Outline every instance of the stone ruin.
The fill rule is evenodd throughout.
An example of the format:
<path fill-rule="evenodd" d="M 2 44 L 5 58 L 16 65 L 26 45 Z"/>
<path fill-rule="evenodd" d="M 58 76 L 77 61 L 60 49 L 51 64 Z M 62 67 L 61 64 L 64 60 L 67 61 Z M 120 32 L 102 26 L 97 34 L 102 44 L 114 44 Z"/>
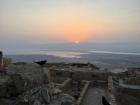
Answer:
<path fill-rule="evenodd" d="M 46 71 L 49 71 L 45 68 L 43 68 L 38 65 L 34 63 L 27 63 L 23 64 L 9 64 L 7 70 L 6 68 L 6 73 L 0 73 L 0 105 L 75 105 L 75 99 L 71 96 L 67 94 L 64 94 L 59 88 L 52 86 L 52 87 L 50 86 L 49 79 L 48 75 Z M 1 54 L 0 67 L 3 68 L 2 52 Z"/>
<path fill-rule="evenodd" d="M 6 61 L 3 57 L 3 55 L 1 51 L 0 53 L 0 105 L 87 105 L 89 104 L 84 104 L 82 103 L 85 97 L 88 92 L 89 88 L 95 88 L 93 87 L 104 89 L 104 88 L 107 90 L 103 90 L 104 94 L 107 99 L 111 104 L 112 105 L 138 105 L 139 101 L 136 97 L 139 97 L 138 90 L 134 90 L 130 91 L 130 89 L 123 88 L 118 85 L 114 84 L 115 79 L 119 80 L 121 76 L 122 79 L 127 79 L 128 84 L 131 84 L 135 79 L 136 83 L 139 83 L 139 79 L 137 79 L 139 76 L 139 71 L 131 71 L 133 72 L 128 71 L 128 73 L 116 74 L 106 71 L 101 71 L 97 68 L 89 64 L 76 64 L 74 63 L 73 65 L 65 64 L 56 65 L 51 64 L 52 66 L 49 65 L 51 69 L 48 70 L 49 67 L 42 67 L 37 64 L 33 63 L 26 63 L 22 62 L 14 63 L 8 63 L 11 61 Z M 88 66 L 94 68 L 90 70 L 89 71 Z M 80 69 L 84 67 L 83 71 Z M 102 94 L 102 91 L 98 91 L 101 92 Z M 6 64 L 7 66 L 4 65 Z M 122 93 L 124 94 L 119 94 Z"/>

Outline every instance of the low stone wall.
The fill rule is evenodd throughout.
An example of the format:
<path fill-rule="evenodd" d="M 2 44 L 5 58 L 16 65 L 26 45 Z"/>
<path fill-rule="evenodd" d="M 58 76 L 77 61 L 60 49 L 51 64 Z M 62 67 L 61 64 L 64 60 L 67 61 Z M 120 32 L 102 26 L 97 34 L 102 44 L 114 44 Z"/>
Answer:
<path fill-rule="evenodd" d="M 61 84 L 67 79 L 65 78 L 59 77 L 61 78 L 56 77 L 52 77 L 51 80 L 52 82 Z"/>
<path fill-rule="evenodd" d="M 104 80 L 97 80 L 99 81 L 95 80 L 92 80 L 91 82 L 91 86 L 94 86 L 102 88 L 107 88 L 108 84 L 107 85 L 108 82 Z"/>
<path fill-rule="evenodd" d="M 94 81 L 103 80 L 107 80 L 107 76 L 108 78 L 107 74 L 100 72 L 90 72 L 86 71 L 88 72 L 82 71 L 76 71 L 75 73 L 74 71 L 73 78 L 75 80 L 89 80 L 87 81 L 96 80 Z"/>
<path fill-rule="evenodd" d="M 112 76 L 109 76 L 108 79 L 108 93 L 109 97 L 108 95 L 110 102 L 110 104 L 113 105 L 117 105 L 116 100 L 114 93 L 114 88 L 113 83 Z"/>
<path fill-rule="evenodd" d="M 81 105 L 81 104 L 86 93 L 90 84 L 89 80 L 88 82 L 87 80 L 83 88 L 77 101 L 76 105 Z"/>
<path fill-rule="evenodd" d="M 72 72 L 73 71 L 59 70 L 50 70 L 51 76 L 54 77 L 63 77 L 67 78 L 67 77 L 71 78 L 71 76 L 73 80 L 84 80 L 93 81 L 91 80 L 98 81 L 107 81 L 108 75 L 111 75 L 107 73 L 106 72 L 98 71 L 85 71 L 87 70 L 83 71 L 79 71 L 81 70 L 77 71 L 79 70 Z"/>
<path fill-rule="evenodd" d="M 67 78 L 60 86 L 60 87 L 62 90 L 66 88 L 70 87 L 72 79 L 71 78 Z"/>

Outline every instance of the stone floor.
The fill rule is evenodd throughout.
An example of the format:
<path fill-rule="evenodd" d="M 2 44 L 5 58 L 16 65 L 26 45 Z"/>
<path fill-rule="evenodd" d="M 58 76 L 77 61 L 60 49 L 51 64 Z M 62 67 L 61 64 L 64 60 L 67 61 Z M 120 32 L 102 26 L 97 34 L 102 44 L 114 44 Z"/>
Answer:
<path fill-rule="evenodd" d="M 89 88 L 82 103 L 82 105 L 102 105 L 102 97 L 104 94 L 104 90 L 100 89 L 101 88 L 90 87 Z"/>

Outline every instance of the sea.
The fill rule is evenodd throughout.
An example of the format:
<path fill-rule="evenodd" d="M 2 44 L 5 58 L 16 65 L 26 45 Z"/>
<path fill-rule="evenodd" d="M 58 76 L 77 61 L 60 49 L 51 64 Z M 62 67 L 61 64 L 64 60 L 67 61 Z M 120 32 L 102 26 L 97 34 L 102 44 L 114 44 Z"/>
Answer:
<path fill-rule="evenodd" d="M 103 68 L 107 68 L 119 71 L 125 70 L 128 68 L 133 67 L 140 68 L 140 53 L 124 52 L 120 52 L 106 51 L 88 50 L 45 50 L 27 49 L 20 49 L 9 52 L 7 52 L 5 51 L 4 53 L 6 57 L 11 58 L 13 62 L 32 62 L 42 60 L 46 60 L 49 62 L 63 62 L 68 63 L 72 62 L 87 63 L 92 63 L 99 67 Z"/>

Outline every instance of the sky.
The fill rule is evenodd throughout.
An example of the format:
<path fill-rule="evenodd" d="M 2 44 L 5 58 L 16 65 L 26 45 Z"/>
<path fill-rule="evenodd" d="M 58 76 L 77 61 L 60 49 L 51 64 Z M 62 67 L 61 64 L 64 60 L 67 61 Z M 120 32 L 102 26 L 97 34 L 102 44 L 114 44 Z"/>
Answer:
<path fill-rule="evenodd" d="M 32 43 L 36 44 L 51 43 L 73 43 L 77 44 L 84 43 L 131 43 L 140 42 L 140 0 L 0 0 L 0 47 L 10 47 L 10 45 L 16 45 Z"/>

